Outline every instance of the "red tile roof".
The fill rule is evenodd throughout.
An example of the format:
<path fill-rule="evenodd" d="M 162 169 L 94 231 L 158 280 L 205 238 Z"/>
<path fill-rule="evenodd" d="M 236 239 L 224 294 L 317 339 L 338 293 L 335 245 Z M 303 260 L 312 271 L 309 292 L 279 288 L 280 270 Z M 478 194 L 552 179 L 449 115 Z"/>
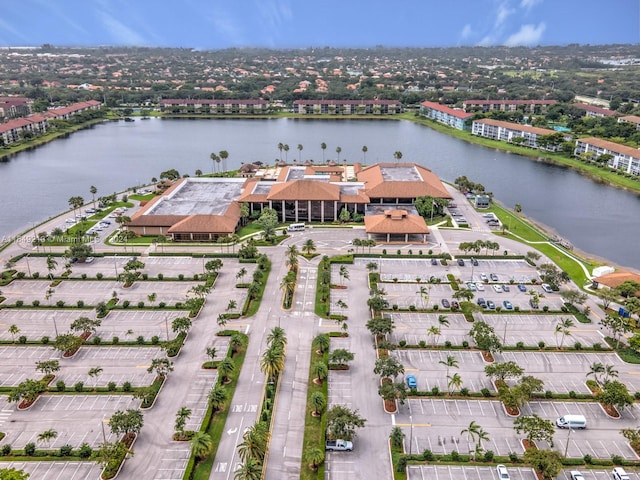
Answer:
<path fill-rule="evenodd" d="M 638 149 L 613 142 L 593 137 L 588 138 L 581 138 L 576 141 L 584 143 L 597 147 L 602 148 L 621 154 L 627 155 L 636 158 L 640 159 L 640 149 Z"/>
<path fill-rule="evenodd" d="M 470 118 L 475 114 L 471 113 L 467 113 L 462 110 L 457 110 L 447 106 L 435 102 L 425 101 L 420 104 L 426 108 L 430 108 L 450 115 L 462 119 L 466 119 Z"/>
<path fill-rule="evenodd" d="M 531 125 L 523 125 L 511 122 L 502 121 L 493 119 L 480 119 L 473 122 L 474 124 L 479 123 L 501 127 L 535 134 L 538 135 L 548 135 L 553 134 L 558 132 L 553 130 L 530 126 Z"/>
<path fill-rule="evenodd" d="M 364 217 L 365 229 L 366 233 L 381 234 L 428 234 L 429 230 L 424 219 L 420 216 L 413 215 L 409 215 L 406 210 L 396 209 L 398 210 L 388 210 L 382 215 L 368 215 Z"/>

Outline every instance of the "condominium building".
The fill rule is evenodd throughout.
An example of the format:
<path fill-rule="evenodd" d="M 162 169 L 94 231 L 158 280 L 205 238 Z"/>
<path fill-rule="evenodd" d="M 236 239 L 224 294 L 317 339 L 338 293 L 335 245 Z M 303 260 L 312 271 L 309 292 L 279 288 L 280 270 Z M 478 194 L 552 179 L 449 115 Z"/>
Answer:
<path fill-rule="evenodd" d="M 611 168 L 621 170 L 627 173 L 635 175 L 640 175 L 640 149 L 638 149 L 598 138 L 580 138 L 576 140 L 575 155 L 590 154 L 596 158 L 596 159 L 602 155 L 607 154 L 612 156 L 606 164 Z"/>
<path fill-rule="evenodd" d="M 452 108 L 435 102 L 426 101 L 421 103 L 420 110 L 421 115 L 432 119 L 460 130 L 470 130 L 471 126 L 471 118 L 473 117 L 473 113 L 468 113 L 461 110 Z"/>
<path fill-rule="evenodd" d="M 543 148 L 552 151 L 556 151 L 560 145 L 551 145 L 547 144 L 541 147 L 538 142 L 539 137 L 559 133 L 553 130 L 491 119 L 481 119 L 473 121 L 472 126 L 472 134 L 487 138 L 509 142 L 518 143 L 531 148 Z M 567 134 L 564 134 L 566 141 L 572 137 Z M 524 141 L 514 140 L 521 137 Z"/>

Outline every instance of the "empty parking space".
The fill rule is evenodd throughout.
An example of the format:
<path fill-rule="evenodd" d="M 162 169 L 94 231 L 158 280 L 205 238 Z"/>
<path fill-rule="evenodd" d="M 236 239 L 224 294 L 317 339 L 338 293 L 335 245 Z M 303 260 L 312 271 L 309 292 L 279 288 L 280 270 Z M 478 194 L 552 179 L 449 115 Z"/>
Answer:
<path fill-rule="evenodd" d="M 328 405 L 344 405 L 350 408 L 355 408 L 352 404 L 353 400 L 353 380 L 358 377 L 354 375 L 352 370 L 330 370 L 328 378 Z M 331 351 L 338 349 L 345 349 L 350 351 L 350 337 L 342 338 L 335 337 L 331 339 Z"/>
<path fill-rule="evenodd" d="M 32 461 L 28 462 L 2 462 L 1 468 L 12 468 L 23 471 L 29 474 L 31 479 L 64 480 L 83 480 L 93 478 L 99 478 L 103 469 L 93 461 L 81 462 L 73 461 L 35 462 Z"/>
<path fill-rule="evenodd" d="M 6 434 L 3 443 L 9 443 L 15 448 L 23 448 L 26 443 L 37 441 L 37 436 L 44 431 L 51 429 L 58 431 L 58 437 L 50 442 L 49 448 L 58 448 L 64 444 L 81 445 L 84 441 L 93 447 L 103 443 L 105 437 L 107 441 L 112 441 L 112 434 L 106 422 L 115 411 L 139 407 L 140 401 L 128 395 L 41 395 L 34 405 L 27 410 L 23 411 L 16 410 L 11 414 L 10 421 L 4 423 L 3 430 Z"/>
<path fill-rule="evenodd" d="M 53 311 L 32 309 L 28 310 L 10 309 L 0 310 L 0 340 L 12 341 L 13 337 L 8 329 L 12 325 L 16 325 L 19 329 L 19 333 L 16 337 L 24 335 L 29 340 L 38 340 L 45 336 L 50 337 L 52 340 L 56 335 L 56 330 L 60 333 L 67 332 L 71 323 L 80 316 L 94 318 L 94 312 L 87 310 L 57 310 Z"/>
<path fill-rule="evenodd" d="M 464 315 L 443 311 L 436 313 L 403 313 L 391 312 L 388 313 L 394 322 L 395 328 L 391 336 L 391 340 L 396 343 L 404 341 L 409 345 L 418 345 L 422 340 L 427 345 L 437 344 L 441 345 L 448 341 L 455 345 L 461 345 L 464 340 L 470 341 L 468 333 L 473 324 L 466 321 Z M 431 327 L 435 327 L 440 329 L 440 335 L 436 336 L 428 333 Z M 444 320 L 449 324 L 442 323 Z"/>
<path fill-rule="evenodd" d="M 189 311 L 171 310 L 164 311 L 154 310 L 112 310 L 103 318 L 100 327 L 96 330 L 96 335 L 107 341 L 111 341 L 113 337 L 117 337 L 121 341 L 132 341 L 141 336 L 148 341 L 152 337 L 157 335 L 162 342 L 168 338 L 174 338 L 176 334 L 172 330 L 171 324 L 175 318 L 188 316 Z"/>
<path fill-rule="evenodd" d="M 139 281 L 127 288 L 121 288 L 117 290 L 120 303 L 127 300 L 134 304 L 141 302 L 149 303 L 148 296 L 155 293 L 156 295 L 155 305 L 163 302 L 169 305 L 173 305 L 177 302 L 184 302 L 190 289 L 197 285 L 202 285 L 202 282 L 180 281 Z"/>
<path fill-rule="evenodd" d="M 40 379 L 45 375 L 41 372 L 37 372 L 35 368 L 37 362 L 53 359 L 60 359 L 61 355 L 51 347 L 11 346 L 4 346 L 0 348 L 0 358 L 2 358 L 2 362 L 0 362 L 0 385 L 5 386 L 15 386 L 29 378 L 34 379 Z"/>
<path fill-rule="evenodd" d="M 428 479 L 449 480 L 500 480 L 495 467 L 466 466 L 452 465 L 448 466 L 426 465 L 410 465 L 407 471 L 409 480 L 424 480 Z M 537 478 L 533 469 L 522 467 L 509 467 L 508 472 L 512 480 L 536 480 Z"/>

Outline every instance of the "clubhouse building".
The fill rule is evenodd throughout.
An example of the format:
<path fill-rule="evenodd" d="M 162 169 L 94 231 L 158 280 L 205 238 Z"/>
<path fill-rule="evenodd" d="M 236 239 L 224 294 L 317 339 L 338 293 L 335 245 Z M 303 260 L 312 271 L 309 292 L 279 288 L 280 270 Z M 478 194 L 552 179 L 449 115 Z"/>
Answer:
<path fill-rule="evenodd" d="M 353 166 L 284 166 L 272 171 L 260 171 L 252 178 L 184 178 L 177 181 L 164 193 L 148 202 L 133 217 L 127 228 L 138 234 L 150 236 L 165 235 L 176 241 L 213 241 L 233 234 L 240 228 L 241 204 L 247 204 L 249 215 L 267 208 L 275 209 L 281 223 L 315 222 L 326 223 L 337 222 L 343 209 L 364 216 L 366 233 L 380 242 L 406 241 L 424 242 L 429 231 L 424 219 L 419 216 L 413 204 L 418 197 L 450 198 L 450 194 L 435 174 L 425 167 L 412 163 L 380 163 L 366 168 L 357 163 Z"/>

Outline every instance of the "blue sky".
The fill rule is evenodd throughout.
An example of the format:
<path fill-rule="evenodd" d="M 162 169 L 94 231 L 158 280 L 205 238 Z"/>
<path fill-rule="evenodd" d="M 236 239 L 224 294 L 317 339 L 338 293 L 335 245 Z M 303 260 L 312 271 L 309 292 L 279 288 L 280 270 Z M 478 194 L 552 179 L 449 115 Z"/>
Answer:
<path fill-rule="evenodd" d="M 429 47 L 471 45 L 523 45 L 527 46 L 544 45 L 628 43 L 640 44 L 640 0 L 405 0 L 400 2 L 381 0 L 181 0 L 170 2 L 163 0 L 2 0 L 0 19 L 0 46 L 27 46 L 47 43 L 63 46 L 95 45 L 162 46 L 213 49 L 244 46 L 277 48 L 333 46 L 337 47 L 406 46 Z"/>

